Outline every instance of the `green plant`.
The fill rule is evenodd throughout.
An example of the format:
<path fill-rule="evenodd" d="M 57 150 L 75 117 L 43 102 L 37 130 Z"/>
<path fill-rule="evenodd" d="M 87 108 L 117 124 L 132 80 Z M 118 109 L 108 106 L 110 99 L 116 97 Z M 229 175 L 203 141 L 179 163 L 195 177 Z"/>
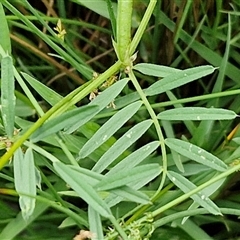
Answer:
<path fill-rule="evenodd" d="M 90 57 L 81 52 L 75 52 L 62 24 L 66 23 L 64 5 L 57 1 L 63 20 L 43 16 L 25 0 L 20 3 L 2 0 L 0 5 L 1 31 L 0 51 L 1 59 L 1 143 L 2 155 L 0 159 L 1 178 L 6 181 L 0 189 L 1 195 L 12 196 L 11 200 L 19 198 L 20 212 L 6 217 L 9 221 L 2 228 L 0 239 L 13 239 L 41 216 L 48 222 L 46 211 L 51 207 L 62 213 L 60 228 L 78 227 L 87 231 L 79 233 L 80 240 L 87 237 L 94 239 L 150 239 L 159 238 L 167 239 L 168 234 L 157 231 L 164 225 L 169 228 L 171 223 L 184 231 L 177 230 L 175 234 L 183 238 L 204 239 L 212 238 L 198 226 L 198 222 L 205 222 L 197 216 L 208 214 L 205 221 L 214 222 L 220 221 L 218 217 L 224 215 L 239 215 L 239 204 L 230 198 L 226 201 L 218 201 L 220 190 L 227 187 L 230 177 L 240 170 L 238 138 L 226 137 L 233 151 L 224 146 L 220 146 L 225 136 L 223 130 L 230 131 L 233 121 L 238 117 L 239 107 L 233 96 L 239 94 L 238 83 L 239 70 L 229 61 L 230 45 L 236 44 L 237 39 L 232 38 L 232 19 L 228 17 L 227 31 L 224 37 L 226 44 L 224 56 L 214 55 L 213 51 L 192 38 L 182 29 L 191 4 L 178 5 L 184 9 L 182 17 L 177 23 L 178 27 L 174 29 L 174 22 L 156 7 L 162 1 L 141 1 L 146 10 L 132 38 L 132 15 L 137 4 L 130 0 L 120 0 L 116 3 L 111 1 L 98 1 L 98 6 L 91 6 L 88 2 L 79 0 L 72 1 L 97 11 L 104 16 L 109 16 L 112 29 L 112 42 L 118 60 L 98 75 L 85 61 Z M 12 59 L 7 19 L 12 27 L 17 26 L 35 34 L 52 49 L 52 55 L 65 62 L 81 74 L 82 78 L 56 62 L 53 58 L 40 53 L 34 47 L 32 51 L 63 71 L 77 84 L 86 82 L 63 97 L 43 83 L 34 78 L 31 69 L 18 59 Z M 154 36 L 159 36 L 160 32 L 157 27 L 159 19 L 171 30 L 175 32 L 174 43 L 181 54 L 172 63 L 170 67 L 157 64 L 140 62 L 135 64 L 138 55 L 143 55 L 144 46 L 140 45 L 139 53 L 135 51 L 141 41 L 146 41 L 144 33 L 153 15 L 156 20 Z M 185 69 L 176 68 L 182 59 L 187 59 L 187 53 L 190 48 L 202 55 L 209 64 Z M 178 91 L 183 86 L 197 80 L 203 85 L 204 95 L 177 99 L 182 96 Z M 217 34 L 218 17 L 212 30 L 203 26 L 204 16 L 197 30 L 203 29 L 204 37 L 209 44 L 210 30 Z M 176 137 L 175 123 L 182 123 L 188 134 L 181 133 L 181 137 Z M 210 86 L 204 83 L 204 78 L 216 73 L 215 82 Z M 33 90 L 52 107 L 47 110 L 39 102 Z M 33 24 L 31 17 L 40 22 L 47 31 L 47 35 Z M 159 102 L 159 94 L 165 94 L 170 101 Z M 33 16 L 24 15 L 16 7 L 27 9 Z M 58 26 L 54 30 L 45 21 L 52 21 Z M 183 51 L 178 39 L 189 44 Z M 20 37 L 17 41 L 28 46 L 33 46 Z M 70 202 L 75 198 L 80 199 L 83 206 Z M 146 88 L 140 84 L 140 79 L 146 79 L 148 84 Z M 147 135 L 147 141 L 138 145 L 139 139 Z M 16 113 L 22 107 L 26 112 L 26 116 Z M 92 99 L 89 104 L 84 97 L 89 95 Z M 13 15 L 6 16 L 3 7 Z M 229 76 L 229 83 L 223 81 L 225 76 Z M 199 103 L 194 106 L 183 106 L 195 102 Z M 21 70 L 16 69 L 15 62 L 19 63 Z M 14 77 L 20 89 L 14 87 Z M 0 204 L 7 208 L 5 201 L 1 200 Z M 103 68 L 99 62 L 95 68 Z M 97 28 L 86 23 L 86 27 Z M 153 50 L 158 47 L 153 42 Z M 195 221 L 189 218 L 195 215 Z M 69 238 L 68 234 L 61 239 Z M 225 107 L 230 104 L 229 110 Z M 44 238 L 45 234 L 38 236 Z"/>

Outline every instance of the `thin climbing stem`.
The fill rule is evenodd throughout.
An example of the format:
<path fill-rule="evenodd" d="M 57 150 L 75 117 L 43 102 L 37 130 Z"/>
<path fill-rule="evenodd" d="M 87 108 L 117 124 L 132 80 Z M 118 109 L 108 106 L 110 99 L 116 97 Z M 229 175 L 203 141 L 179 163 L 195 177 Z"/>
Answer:
<path fill-rule="evenodd" d="M 167 157 L 163 134 L 158 120 L 156 115 L 143 91 L 136 78 L 131 68 L 129 72 L 129 77 L 137 91 L 150 115 L 152 119 L 155 126 L 156 130 L 160 143 L 161 150 L 162 152 L 163 170 L 163 175 L 158 189 L 156 193 L 153 197 L 152 200 L 156 199 L 155 198 L 161 190 L 164 184 L 166 178 L 167 168 Z"/>

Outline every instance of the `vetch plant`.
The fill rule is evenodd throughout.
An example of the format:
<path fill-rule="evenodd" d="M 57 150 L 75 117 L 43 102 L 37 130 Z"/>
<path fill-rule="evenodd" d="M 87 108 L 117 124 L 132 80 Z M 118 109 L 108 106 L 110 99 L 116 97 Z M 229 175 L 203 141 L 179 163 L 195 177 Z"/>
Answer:
<path fill-rule="evenodd" d="M 1 140 L 0 177 L 9 182 L 0 187 L 0 193 L 5 196 L 19 197 L 20 211 L 10 218 L 1 228 L 0 239 L 14 239 L 42 217 L 47 222 L 49 208 L 61 214 L 59 228 L 70 229 L 74 227 L 79 230 L 70 236 L 79 233 L 74 239 L 161 239 L 168 238 L 167 232 L 162 235 L 163 226 L 170 228 L 178 226 L 176 234 L 183 238 L 187 236 L 196 239 L 210 239 L 209 234 L 199 227 L 200 215 L 212 216 L 217 222 L 218 216 L 231 215 L 239 215 L 239 203 L 225 202 L 218 201 L 219 191 L 227 185 L 227 181 L 240 169 L 240 165 L 236 161 L 239 157 L 239 148 L 231 141 L 233 137 L 225 137 L 234 145 L 235 153 L 224 147 L 217 148 L 212 135 L 218 134 L 219 143 L 225 135 L 216 130 L 237 119 L 239 110 L 234 103 L 229 110 L 221 106 L 228 106 L 220 97 L 239 94 L 239 89 L 222 90 L 225 73 L 235 79 L 227 70 L 226 65 L 233 67 L 227 60 L 231 38 L 231 21 L 229 17 L 226 52 L 221 61 L 221 68 L 210 58 L 208 64 L 184 69 L 150 63 L 138 62 L 138 53 L 137 48 L 142 41 L 151 17 L 162 18 L 163 24 L 172 29 L 173 23 L 160 11 L 157 0 L 149 0 L 144 13 L 134 34 L 132 34 L 132 21 L 136 5 L 133 0 L 99 1 L 98 13 L 108 17 L 112 28 L 111 37 L 116 58 L 114 63 L 99 75 L 83 60 L 88 56 L 74 52 L 67 34 L 76 34 L 63 25 L 67 22 L 64 4 L 57 0 L 62 19 L 45 18 L 26 0 L 19 4 L 31 14 L 46 30 L 46 34 L 37 27 L 31 18 L 19 11 L 14 2 L 2 0 L 0 4 L 1 31 L 0 36 L 1 82 Z M 58 93 L 36 78 L 24 63 L 20 72 L 11 50 L 10 37 L 11 25 L 26 29 L 51 47 L 52 55 L 67 63 L 81 75 L 85 83 L 63 96 Z M 219 76 L 213 86 L 213 93 L 207 88 L 206 95 L 178 99 L 178 90 L 190 84 L 195 83 L 215 74 Z M 174 44 L 178 44 L 179 39 L 187 40 L 186 34 L 182 29 L 190 4 L 187 3 L 183 17 L 175 31 Z M 187 134 L 176 134 L 175 123 L 183 125 L 187 130 Z M 77 4 L 92 8 L 86 1 L 73 0 Z M 66 70 L 66 74 L 75 81 L 80 78 Z M 48 109 L 39 103 L 39 97 L 50 105 Z M 142 86 L 141 79 L 150 79 L 148 86 Z M 158 102 L 163 93 L 170 101 Z M 26 116 L 17 113 L 22 105 Z M 192 48 L 196 49 L 197 42 L 192 38 Z M 56 27 L 50 27 L 47 22 L 53 20 Z M 85 98 L 94 93 L 94 97 L 89 101 Z M 195 237 L 190 231 L 192 227 L 196 232 Z M 193 105 L 193 101 L 198 101 L 199 105 Z M 2 199 L 0 204 L 6 205 Z"/>

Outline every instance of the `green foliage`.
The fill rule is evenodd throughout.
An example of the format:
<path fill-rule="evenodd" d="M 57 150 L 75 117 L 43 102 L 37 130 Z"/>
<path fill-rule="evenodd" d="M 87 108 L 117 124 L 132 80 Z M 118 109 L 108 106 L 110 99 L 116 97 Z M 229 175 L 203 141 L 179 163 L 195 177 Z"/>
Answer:
<path fill-rule="evenodd" d="M 0 0 L 1 111 L 0 128 L 1 135 L 0 174 L 0 239 L 74 239 L 84 239 L 88 238 L 101 240 L 124 239 L 234 239 L 239 233 L 239 195 L 238 172 L 240 168 L 239 125 L 236 126 L 239 112 L 239 45 L 239 17 L 240 5 L 236 0 L 231 3 L 234 11 L 230 11 L 223 1 L 210 2 L 202 1 L 174 1 L 174 5 L 163 1 L 100 0 L 93 4 L 87 1 L 77 0 L 64 1 L 58 0 L 51 6 L 41 2 Z M 221 230 L 210 231 L 212 224 L 219 226 Z M 209 12 L 216 12 L 214 18 Z"/>
<path fill-rule="evenodd" d="M 1 105 L 2 119 L 5 129 L 8 138 L 12 138 L 14 130 L 14 126 L 15 106 L 14 83 L 14 79 L 12 63 L 12 58 L 8 55 L 4 56 L 2 56 L 1 61 L 1 83 L 3 87 L 1 87 Z"/>
<path fill-rule="evenodd" d="M 14 178 L 15 188 L 16 190 L 19 194 L 19 203 L 22 213 L 24 219 L 27 220 L 33 213 L 35 206 L 36 187 L 37 183 L 35 173 L 35 169 L 34 162 L 33 153 L 31 148 L 28 148 L 24 156 L 21 150 L 22 149 L 18 149 L 15 154 L 13 163 L 14 165 Z"/>

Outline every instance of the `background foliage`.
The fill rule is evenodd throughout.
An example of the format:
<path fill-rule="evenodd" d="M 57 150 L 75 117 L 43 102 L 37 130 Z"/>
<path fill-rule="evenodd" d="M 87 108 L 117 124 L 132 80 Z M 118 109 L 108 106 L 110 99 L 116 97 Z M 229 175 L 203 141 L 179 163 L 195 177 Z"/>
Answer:
<path fill-rule="evenodd" d="M 150 1 L 143 0 L 133 1 L 92 1 L 74 0 L 10 1 L 0 0 L 1 113 L 0 204 L 0 239 L 74 239 L 119 239 L 170 239 L 239 239 L 239 159 L 240 155 L 238 122 L 239 106 L 239 58 L 239 26 L 240 6 L 239 1 L 190 1 L 166 0 Z"/>

